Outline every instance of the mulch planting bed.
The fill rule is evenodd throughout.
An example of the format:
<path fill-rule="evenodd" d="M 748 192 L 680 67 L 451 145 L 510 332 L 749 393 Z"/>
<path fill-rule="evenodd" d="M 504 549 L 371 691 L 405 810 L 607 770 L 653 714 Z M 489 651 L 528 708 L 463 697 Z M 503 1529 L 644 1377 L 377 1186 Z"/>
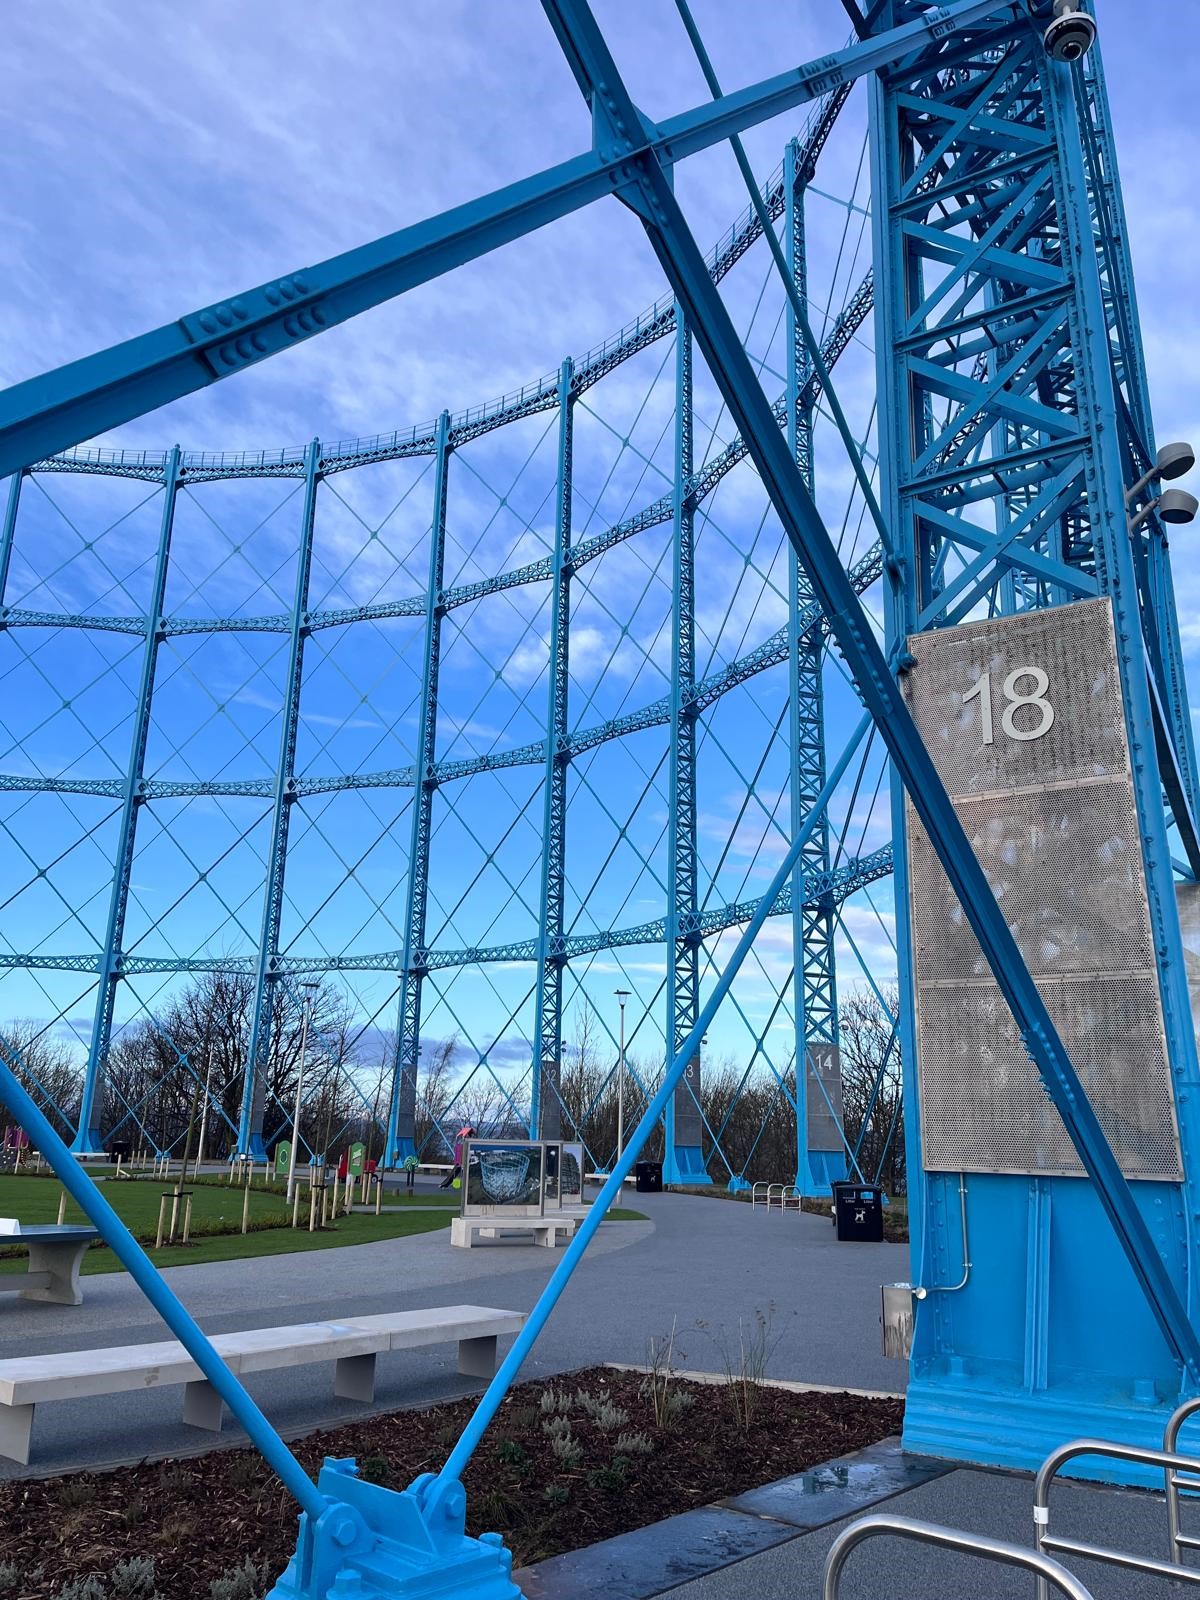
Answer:
<path fill-rule="evenodd" d="M 470 1532 L 501 1531 L 520 1567 L 808 1468 L 900 1431 L 903 1402 L 837 1393 L 796 1393 L 741 1382 L 709 1384 L 595 1368 L 514 1387 L 465 1474 Z M 249 1560 L 279 1573 L 294 1548 L 296 1507 L 255 1453 L 239 1450 L 106 1472 L 0 1483 L 0 1553 L 21 1575 L 12 1596 L 48 1600 L 69 1580 L 109 1573 L 115 1564 L 135 1556 L 153 1557 L 162 1595 L 206 1597 L 210 1580 Z M 402 1489 L 420 1473 L 438 1469 L 474 1406 L 470 1399 L 419 1411 L 402 1411 L 308 1436 L 293 1448 L 314 1476 L 324 1456 L 356 1456 L 363 1475 Z"/>

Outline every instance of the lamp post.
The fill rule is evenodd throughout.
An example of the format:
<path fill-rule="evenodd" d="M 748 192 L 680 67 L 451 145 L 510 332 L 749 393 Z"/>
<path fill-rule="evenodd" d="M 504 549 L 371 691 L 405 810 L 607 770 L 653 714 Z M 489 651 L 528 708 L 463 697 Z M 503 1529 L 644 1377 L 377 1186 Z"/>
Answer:
<path fill-rule="evenodd" d="M 210 1099 L 210 1093 L 212 1070 L 212 1055 L 211 1046 L 206 1051 L 206 1066 L 202 1108 L 196 1159 L 196 1175 L 199 1176 L 202 1167 Z"/>
<path fill-rule="evenodd" d="M 1184 524 L 1192 521 L 1198 509 L 1196 498 L 1186 490 L 1157 488 L 1157 492 L 1135 513 L 1134 508 L 1151 485 L 1160 485 L 1164 481 L 1176 479 L 1191 470 L 1195 463 L 1195 452 L 1190 444 L 1179 442 L 1163 446 L 1157 452 L 1155 464 L 1125 492 L 1128 532 L 1132 533 L 1156 510 L 1161 520 L 1168 523 Z"/>
<path fill-rule="evenodd" d="M 619 1036 L 618 1098 L 617 1161 L 619 1161 L 623 1150 L 623 1111 L 625 1068 L 625 1004 L 630 995 L 630 991 L 618 990 L 613 992 L 619 1003 L 620 1013 Z"/>
<path fill-rule="evenodd" d="M 300 1117 L 301 1113 L 309 1024 L 314 992 L 319 985 L 315 981 L 308 981 L 303 986 L 305 992 L 302 1005 L 301 1038 L 288 1169 L 287 1203 L 291 1204 L 294 1194 Z"/>

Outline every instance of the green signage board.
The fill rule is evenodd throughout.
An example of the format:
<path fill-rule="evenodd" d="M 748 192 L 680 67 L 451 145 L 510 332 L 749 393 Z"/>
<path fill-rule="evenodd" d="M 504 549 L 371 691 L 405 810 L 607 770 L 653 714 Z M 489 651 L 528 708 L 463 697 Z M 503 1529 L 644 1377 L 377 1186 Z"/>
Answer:
<path fill-rule="evenodd" d="M 349 1151 L 348 1168 L 349 1173 L 356 1177 L 361 1175 L 364 1165 L 366 1152 L 365 1145 L 359 1142 L 352 1144 Z"/>
<path fill-rule="evenodd" d="M 275 1148 L 274 1165 L 276 1175 L 286 1177 L 289 1169 L 292 1149 L 290 1141 L 279 1141 Z"/>

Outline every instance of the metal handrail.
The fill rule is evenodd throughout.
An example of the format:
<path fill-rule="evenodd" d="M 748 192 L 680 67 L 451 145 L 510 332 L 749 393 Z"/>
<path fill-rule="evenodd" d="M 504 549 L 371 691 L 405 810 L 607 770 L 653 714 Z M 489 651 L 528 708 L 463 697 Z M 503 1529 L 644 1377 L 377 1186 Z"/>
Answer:
<path fill-rule="evenodd" d="M 926 1522 L 887 1514 L 874 1514 L 852 1524 L 835 1539 L 827 1556 L 822 1589 L 822 1600 L 838 1600 L 841 1575 L 850 1554 L 865 1539 L 878 1535 L 888 1535 L 926 1543 L 1021 1568 L 1036 1574 L 1041 1591 L 1050 1582 L 1069 1600 L 1093 1600 L 1091 1592 L 1063 1566 L 1049 1557 L 1019 1545 Z"/>
<path fill-rule="evenodd" d="M 1183 1582 L 1200 1583 L 1200 1570 L 1183 1568 L 1177 1559 L 1166 1561 L 1049 1535 L 1048 1491 L 1052 1480 L 1068 1461 L 1084 1455 L 1102 1456 L 1108 1459 L 1161 1468 L 1170 1484 L 1179 1471 L 1200 1474 L 1200 1460 L 1164 1450 L 1154 1450 L 1097 1438 L 1081 1438 L 1060 1446 L 1042 1464 L 1035 1479 L 1034 1510 L 1035 1533 L 1039 1552 L 1051 1549 L 1063 1554 L 1070 1554 L 1128 1569 L 1142 1571 Z M 1038 1577 L 1037 1600 L 1049 1600 L 1044 1578 Z"/>
<path fill-rule="evenodd" d="M 751 1191 L 751 1204 L 752 1208 L 765 1202 L 768 1209 L 770 1204 L 770 1183 L 759 1181 L 752 1184 Z M 760 1194 L 760 1190 L 766 1193 Z"/>
<path fill-rule="evenodd" d="M 1165 1475 L 1165 1490 L 1171 1558 L 1177 1566 L 1182 1566 L 1184 1549 L 1200 1549 L 1200 1539 L 1184 1535 L 1181 1530 L 1180 1487 L 1200 1488 L 1199 1484 L 1190 1479 L 1180 1479 L 1174 1470 L 1166 1470 Z M 1184 1422 L 1191 1416 L 1200 1410 L 1200 1397 L 1194 1397 L 1180 1405 L 1169 1418 L 1164 1431 L 1163 1450 L 1168 1453 L 1176 1453 L 1179 1433 Z"/>

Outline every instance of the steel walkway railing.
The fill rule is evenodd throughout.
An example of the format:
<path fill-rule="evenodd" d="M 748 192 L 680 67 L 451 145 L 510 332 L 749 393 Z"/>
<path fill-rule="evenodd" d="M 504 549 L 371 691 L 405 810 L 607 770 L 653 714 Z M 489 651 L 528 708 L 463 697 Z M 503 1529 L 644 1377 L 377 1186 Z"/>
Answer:
<path fill-rule="evenodd" d="M 1051 1584 L 1069 1600 L 1093 1600 L 1090 1591 L 1064 1567 L 1041 1552 L 990 1537 L 888 1514 L 875 1514 L 859 1520 L 844 1530 L 835 1540 L 827 1556 L 822 1589 L 822 1600 L 838 1600 L 841 1577 L 849 1556 L 865 1539 L 883 1535 L 913 1540 L 1023 1569 L 1036 1575 L 1041 1592 L 1049 1594 L 1046 1585 Z"/>

